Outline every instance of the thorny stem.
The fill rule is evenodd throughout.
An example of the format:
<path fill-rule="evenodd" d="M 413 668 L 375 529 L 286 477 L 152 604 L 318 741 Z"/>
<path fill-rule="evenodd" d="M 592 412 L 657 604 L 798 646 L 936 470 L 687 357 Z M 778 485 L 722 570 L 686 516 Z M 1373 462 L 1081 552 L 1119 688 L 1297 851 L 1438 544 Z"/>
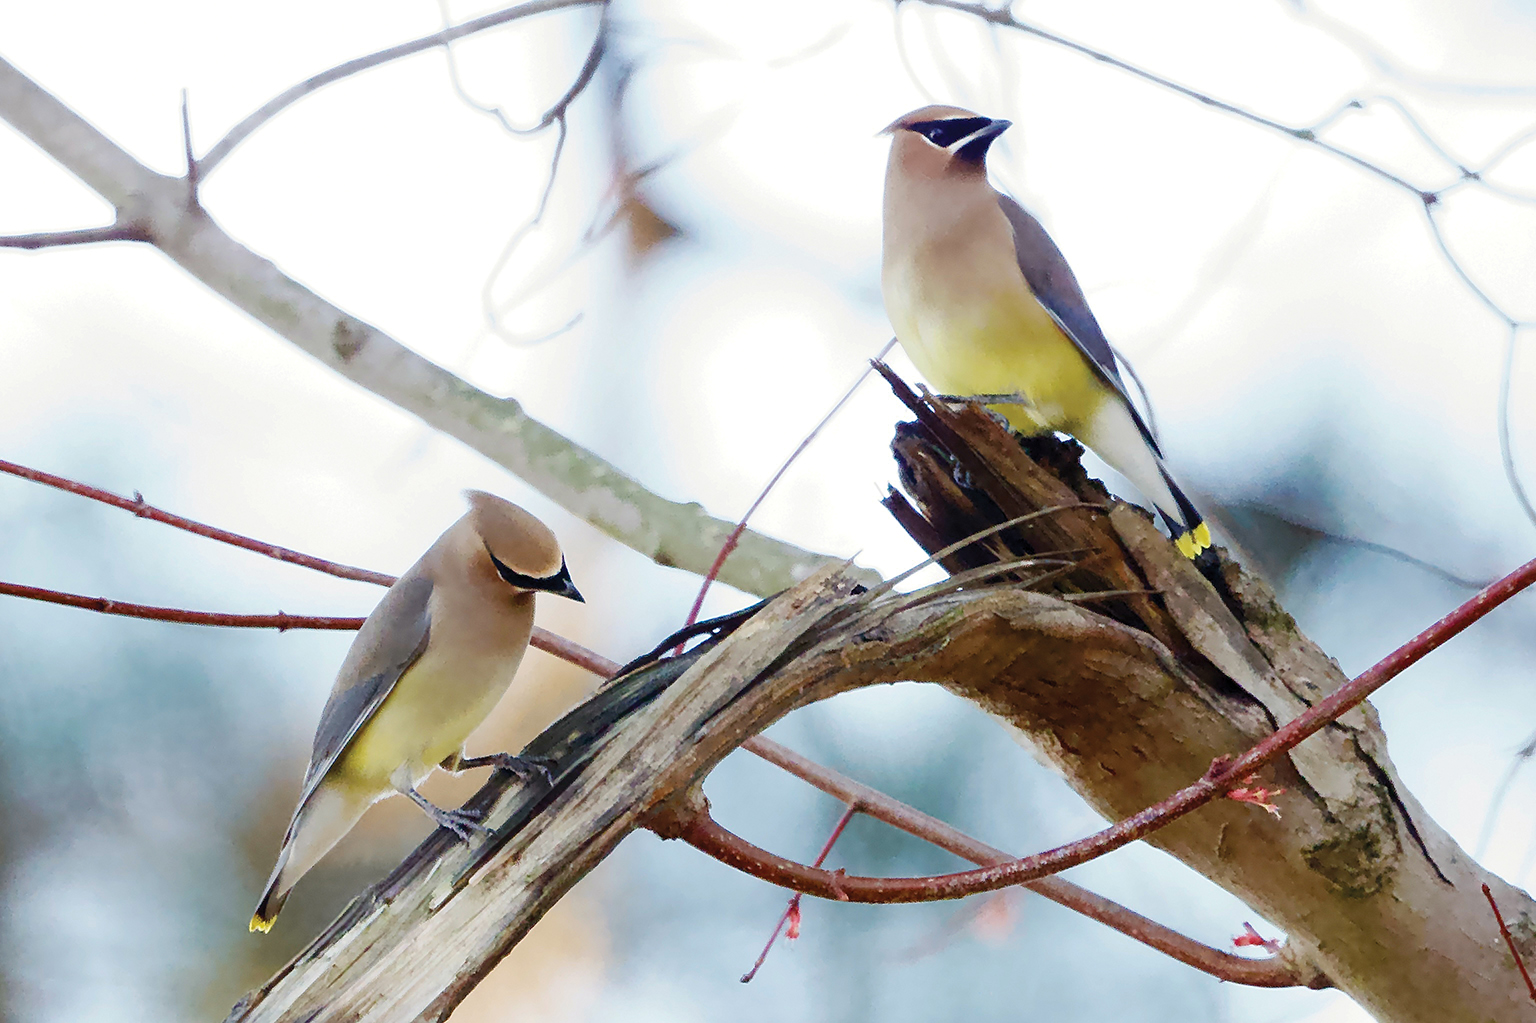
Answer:
<path fill-rule="evenodd" d="M 1292 968 L 1277 961 L 1248 960 L 1208 947 L 1118 904 L 1060 878 L 1044 878 L 1026 887 L 1212 976 L 1237 983 L 1270 987 L 1327 985 L 1323 978 L 1299 979 Z M 846 803 L 858 805 L 861 812 L 976 863 L 1008 863 L 1013 858 L 904 803 L 815 762 L 761 735 L 744 740 L 742 748 Z M 331 575 L 388 586 L 395 577 L 341 564 L 266 543 L 169 513 L 147 504 L 138 493 L 132 500 L 77 482 L 0 459 L 0 471 L 105 503 L 189 532 Z M 572 641 L 535 627 L 530 645 L 606 679 L 616 674 L 621 665 Z M 56 602 L 96 610 L 98 599 L 5 583 L 9 594 Z M 342 620 L 295 616 L 222 615 L 219 624 L 251 625 L 253 619 L 282 617 L 285 624 L 263 622 L 262 626 L 295 629 L 328 627 L 317 623 Z M 111 604 L 171 613 L 178 610 L 102 601 Z M 354 629 L 362 619 L 346 619 Z M 212 615 L 206 612 L 180 612 L 189 615 Z"/>

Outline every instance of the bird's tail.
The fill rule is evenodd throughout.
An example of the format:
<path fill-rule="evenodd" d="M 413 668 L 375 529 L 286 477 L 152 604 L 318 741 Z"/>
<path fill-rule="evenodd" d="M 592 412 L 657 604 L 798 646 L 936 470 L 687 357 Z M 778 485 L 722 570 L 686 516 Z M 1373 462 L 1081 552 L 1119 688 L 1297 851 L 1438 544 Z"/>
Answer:
<path fill-rule="evenodd" d="M 277 861 L 249 925 L 252 932 L 268 932 L 293 886 L 350 830 L 370 804 L 381 794 L 322 782 L 301 804 L 290 825 Z"/>
<path fill-rule="evenodd" d="M 265 933 L 269 932 L 291 889 L 292 881 L 285 885 L 280 885 L 289 856 L 290 847 L 286 842 L 280 853 L 279 858 L 249 924 L 249 931 Z"/>
<path fill-rule="evenodd" d="M 1169 529 L 1176 547 L 1182 555 L 1191 560 L 1195 560 L 1212 545 L 1212 539 L 1209 528 L 1201 515 L 1160 462 L 1158 468 L 1177 505 L 1180 520 L 1175 520 L 1165 509 L 1158 509 Z"/>

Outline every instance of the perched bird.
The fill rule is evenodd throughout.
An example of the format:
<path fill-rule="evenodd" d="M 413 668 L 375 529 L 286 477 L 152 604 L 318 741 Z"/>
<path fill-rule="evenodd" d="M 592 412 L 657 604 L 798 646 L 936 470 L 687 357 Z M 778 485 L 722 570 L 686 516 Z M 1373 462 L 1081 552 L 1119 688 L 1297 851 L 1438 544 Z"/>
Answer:
<path fill-rule="evenodd" d="M 896 336 L 918 370 L 942 393 L 982 397 L 1023 434 L 1059 431 L 1073 435 L 1134 484 L 1154 504 L 1168 526 L 1181 553 L 1193 560 L 1212 543 L 1208 526 L 1163 466 L 1159 444 L 1129 399 L 1111 349 L 1062 254 L 1039 223 L 1012 198 L 995 190 L 988 181 L 985 160 L 990 145 L 1011 124 L 951 106 L 929 106 L 902 116 L 885 129 L 892 137 L 884 194 L 882 293 Z"/>
<path fill-rule="evenodd" d="M 470 507 L 388 591 L 360 629 L 340 669 L 320 721 L 299 801 L 282 843 L 277 862 L 249 925 L 252 931 L 268 932 L 293 885 L 353 827 L 369 805 L 396 792 L 408 796 L 439 824 L 467 841 L 481 826 L 467 813 L 435 807 L 415 789 L 437 766 L 456 772 L 480 766 L 500 766 L 524 775 L 539 768 L 506 753 L 470 758 L 464 751 L 465 740 L 497 704 L 517 671 L 533 631 L 535 593 L 544 592 L 580 601 L 554 534 L 528 511 L 490 494 L 468 491 Z"/>

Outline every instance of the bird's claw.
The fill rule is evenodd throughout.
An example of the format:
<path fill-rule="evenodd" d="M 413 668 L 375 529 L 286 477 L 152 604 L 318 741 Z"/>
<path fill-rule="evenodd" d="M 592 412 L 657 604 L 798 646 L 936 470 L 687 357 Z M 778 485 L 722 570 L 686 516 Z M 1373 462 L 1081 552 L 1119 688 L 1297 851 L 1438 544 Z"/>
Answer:
<path fill-rule="evenodd" d="M 555 758 L 539 756 L 520 756 L 508 753 L 495 753 L 484 756 L 449 758 L 443 762 L 443 766 L 454 773 L 481 767 L 491 767 L 507 771 L 523 781 L 539 780 L 553 785 L 554 775 L 553 769 L 559 765 Z"/>
<path fill-rule="evenodd" d="M 478 812 L 461 809 L 440 809 L 433 816 L 438 825 L 449 830 L 465 843 L 469 844 L 475 835 L 489 835 L 491 830 L 480 822 Z"/>
<path fill-rule="evenodd" d="M 554 785 L 554 767 L 560 762 L 552 757 L 520 757 L 510 753 L 495 753 L 485 758 L 485 762 L 510 774 L 516 774 L 519 780 L 526 782 L 538 780 L 546 785 Z"/>
<path fill-rule="evenodd" d="M 547 784 L 553 784 L 554 778 L 553 769 L 559 764 L 554 758 L 535 756 L 526 757 L 509 754 L 496 754 L 494 758 L 494 766 L 513 774 L 523 781 L 540 780 Z"/>

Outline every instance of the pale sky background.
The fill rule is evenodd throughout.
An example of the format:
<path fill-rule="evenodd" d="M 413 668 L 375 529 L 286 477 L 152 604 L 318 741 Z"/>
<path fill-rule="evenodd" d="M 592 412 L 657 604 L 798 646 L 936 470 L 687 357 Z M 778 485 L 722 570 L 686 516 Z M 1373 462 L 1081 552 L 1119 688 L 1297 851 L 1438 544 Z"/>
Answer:
<path fill-rule="evenodd" d="M 616 4 L 616 57 L 635 62 L 619 121 L 634 164 L 670 157 L 644 194 L 683 233 L 631 267 L 618 236 L 577 251 L 612 176 L 612 75 L 604 73 L 573 109 L 570 143 L 545 222 L 493 278 L 499 254 L 537 202 L 554 138 L 514 139 L 454 95 L 440 50 L 334 85 L 292 107 L 240 147 L 204 185 L 204 205 L 230 233 L 329 300 L 600 453 L 663 494 L 733 518 L 890 335 L 877 291 L 884 124 L 933 98 L 1015 121 L 992 154 L 993 178 L 1037 213 L 1070 259 L 1101 322 L 1147 383 L 1175 473 L 1208 502 L 1254 505 L 1325 530 L 1399 548 L 1462 576 L 1489 580 L 1530 557 L 1536 535 L 1503 481 L 1495 413 L 1506 331 L 1441 257 L 1415 199 L 1340 160 L 1051 45 L 912 4 L 827 0 L 758 5 L 659 1 Z M 244 933 L 346 635 L 216 633 L 5 601 L 0 604 L 0 790 L 0 959 L 0 1018 L 49 1021 L 213 1018 L 425 831 L 407 807 L 336 853 L 339 872 L 298 891 L 270 940 Z M 588 605 L 541 608 L 541 622 L 623 661 L 681 623 L 698 582 L 617 547 L 481 457 L 334 375 L 211 294 L 151 249 L 123 245 L 0 255 L 0 456 L 77 477 L 222 526 L 353 564 L 401 571 L 462 511 L 461 489 L 481 486 L 525 503 L 557 528 Z M 781 893 L 640 835 L 575 892 L 479 994 L 474 1019 L 936 1019 L 1351 1021 L 1366 1018 L 1337 992 L 1258 992 L 1219 984 L 1029 897 L 1003 927 L 964 926 L 963 907 L 807 907 L 804 938 L 776 951 L 758 982 L 738 985 L 782 905 Z M 1360 98 L 1324 137 L 1429 188 L 1457 178 L 1389 101 L 1404 103 L 1457 162 L 1476 168 L 1536 122 L 1536 8 L 1528 2 L 1029 2 L 1019 16 L 1287 124 L 1309 127 Z M 182 87 L 199 153 L 271 95 L 330 65 L 440 28 L 432 0 L 0 4 L 0 53 L 156 170 L 179 173 Z M 1087 833 L 1099 820 L 983 716 L 939 691 L 904 685 L 846 697 L 783 722 L 774 735 L 1004 847 L 1024 852 Z M 228 610 L 362 614 L 379 591 L 281 566 L 13 480 L 0 479 L 0 578 L 145 602 Z M 1399 769 L 1429 812 L 1470 850 L 1512 753 L 1536 727 L 1529 598 L 1522 598 L 1388 687 L 1377 699 Z M 876 502 L 895 475 L 888 447 L 899 405 L 868 384 L 762 506 L 755 527 L 890 573 L 921 556 Z M 1454 584 L 1380 555 L 1324 541 L 1305 549 L 1277 583 L 1305 629 L 1354 673 L 1465 598 Z M 1444 236 L 1473 279 L 1517 319 L 1536 314 L 1536 142 L 1443 205 Z M 528 122 L 565 88 L 583 58 L 596 13 L 578 10 L 511 25 L 456 47 L 466 89 Z M 1254 914 L 1160 853 L 1136 847 L 1073 872 L 1085 885 L 1222 947 Z M 785 853 L 812 855 L 838 808 L 760 764 L 733 756 L 708 786 L 724 822 Z M 0 233 L 104 224 L 111 211 L 24 139 L 0 128 Z M 1483 862 L 1526 884 L 1536 851 L 1536 770 L 1513 785 Z M 951 864 L 864 821 L 837 848 L 849 864 L 899 874 Z M 502 717 L 530 732 L 579 695 L 583 679 L 531 656 L 529 682 L 555 687 Z M 1535 369 L 1522 354 L 1513 377 L 1512 447 L 1528 486 L 1536 485 Z M 488 331 L 481 296 L 514 297 L 537 287 Z M 717 587 L 709 609 L 739 607 L 742 595 Z M 454 3 L 455 22 L 491 9 Z"/>

